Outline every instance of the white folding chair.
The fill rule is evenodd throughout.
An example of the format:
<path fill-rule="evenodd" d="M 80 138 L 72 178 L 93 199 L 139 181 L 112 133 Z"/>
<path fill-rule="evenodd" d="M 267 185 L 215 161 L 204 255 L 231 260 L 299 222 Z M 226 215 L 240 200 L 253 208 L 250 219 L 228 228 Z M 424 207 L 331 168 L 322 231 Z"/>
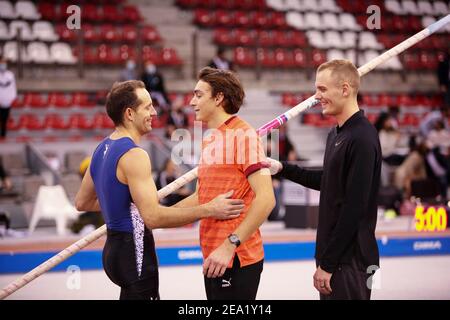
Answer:
<path fill-rule="evenodd" d="M 79 213 L 70 202 L 62 186 L 60 185 L 53 186 L 41 186 L 39 189 L 32 215 L 29 227 L 29 235 L 34 231 L 39 220 L 43 219 L 54 219 L 56 223 L 56 227 L 58 235 L 64 235 L 66 231 L 67 222 L 72 219 L 75 219 Z"/>

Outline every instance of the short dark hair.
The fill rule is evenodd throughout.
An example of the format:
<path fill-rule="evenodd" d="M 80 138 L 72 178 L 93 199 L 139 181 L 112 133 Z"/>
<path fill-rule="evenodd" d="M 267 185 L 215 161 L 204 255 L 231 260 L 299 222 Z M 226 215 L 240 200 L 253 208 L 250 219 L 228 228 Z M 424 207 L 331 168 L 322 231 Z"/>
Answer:
<path fill-rule="evenodd" d="M 234 73 L 228 70 L 222 70 L 209 67 L 205 67 L 199 72 L 198 79 L 207 83 L 211 86 L 212 90 L 212 97 L 216 97 L 218 93 L 222 93 L 224 97 L 224 103 L 223 107 L 226 113 L 230 114 L 234 114 L 238 112 L 243 103 L 245 95 L 242 85 Z"/>
<path fill-rule="evenodd" d="M 145 89 L 145 85 L 142 81 L 136 80 L 128 80 L 130 81 L 119 82 L 115 82 L 107 96 L 106 101 L 106 110 L 108 115 L 116 126 L 123 125 L 123 114 L 126 108 L 131 108 L 135 110 L 141 103 L 141 102 L 136 93 L 136 89 L 141 88 Z"/>

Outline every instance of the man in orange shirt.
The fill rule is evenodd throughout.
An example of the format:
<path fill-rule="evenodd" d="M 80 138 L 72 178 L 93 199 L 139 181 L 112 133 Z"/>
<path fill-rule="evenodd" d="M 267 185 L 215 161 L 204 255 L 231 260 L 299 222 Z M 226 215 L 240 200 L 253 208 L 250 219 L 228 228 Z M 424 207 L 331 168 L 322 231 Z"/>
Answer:
<path fill-rule="evenodd" d="M 259 227 L 267 218 L 275 204 L 275 200 L 271 179 L 261 141 L 253 127 L 235 115 L 243 103 L 244 93 L 241 83 L 231 71 L 218 70 L 207 67 L 202 69 L 190 105 L 195 108 L 196 119 L 207 124 L 210 134 L 203 140 L 201 160 L 199 165 L 197 190 L 193 195 L 178 203 L 176 207 L 187 207 L 208 202 L 218 194 L 233 190 L 233 198 L 244 200 L 245 208 L 238 218 L 225 221 L 214 219 L 202 219 L 200 223 L 200 243 L 204 259 L 203 269 L 206 293 L 208 300 L 236 299 L 255 300 L 263 267 L 264 253 Z"/>

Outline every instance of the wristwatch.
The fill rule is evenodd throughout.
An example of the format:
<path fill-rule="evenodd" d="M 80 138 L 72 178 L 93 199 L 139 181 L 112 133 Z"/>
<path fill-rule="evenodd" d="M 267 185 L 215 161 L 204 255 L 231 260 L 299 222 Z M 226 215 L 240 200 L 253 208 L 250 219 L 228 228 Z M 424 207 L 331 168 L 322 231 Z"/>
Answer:
<path fill-rule="evenodd" d="M 229 240 L 231 244 L 234 244 L 237 248 L 241 243 L 239 237 L 235 234 L 231 234 L 228 236 L 228 240 Z"/>

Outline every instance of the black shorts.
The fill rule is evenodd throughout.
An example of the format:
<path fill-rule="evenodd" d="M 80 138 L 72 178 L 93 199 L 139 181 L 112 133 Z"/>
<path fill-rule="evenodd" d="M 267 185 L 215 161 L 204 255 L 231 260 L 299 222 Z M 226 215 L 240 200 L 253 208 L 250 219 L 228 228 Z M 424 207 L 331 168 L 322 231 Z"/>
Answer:
<path fill-rule="evenodd" d="M 204 276 L 205 289 L 208 300 L 255 300 L 260 280 L 260 277 L 263 270 L 263 265 L 264 259 L 258 262 L 244 267 L 240 267 L 240 263 L 237 253 L 234 259 L 232 268 L 227 268 L 223 276 L 216 278 L 208 278 Z"/>
<path fill-rule="evenodd" d="M 152 300 L 159 299 L 159 287 L 158 266 L 153 235 L 148 229 L 145 229 L 144 240 L 144 248 L 141 273 L 139 277 L 137 265 L 134 238 L 132 233 L 114 231 L 107 229 L 107 237 L 102 256 L 104 270 L 111 281 L 121 287 L 120 299 L 123 300 Z"/>

